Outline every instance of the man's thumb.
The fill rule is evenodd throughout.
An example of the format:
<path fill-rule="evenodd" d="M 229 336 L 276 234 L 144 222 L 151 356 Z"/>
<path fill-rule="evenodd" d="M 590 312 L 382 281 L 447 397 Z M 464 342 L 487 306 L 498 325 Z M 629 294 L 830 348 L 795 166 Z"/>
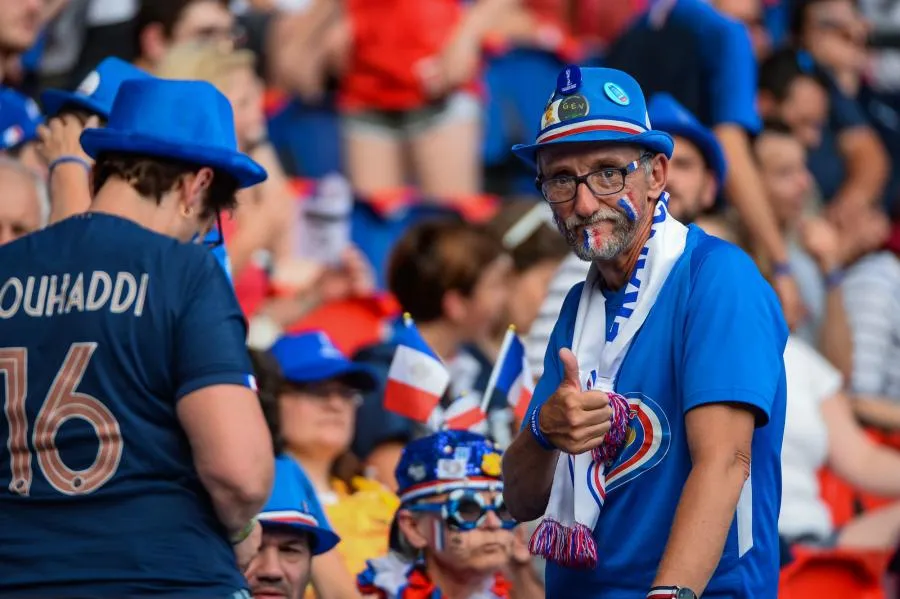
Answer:
<path fill-rule="evenodd" d="M 581 388 L 579 364 L 576 357 L 570 349 L 566 348 L 562 348 L 559 352 L 559 356 L 563 369 L 563 382 L 571 385 L 579 389 Z"/>

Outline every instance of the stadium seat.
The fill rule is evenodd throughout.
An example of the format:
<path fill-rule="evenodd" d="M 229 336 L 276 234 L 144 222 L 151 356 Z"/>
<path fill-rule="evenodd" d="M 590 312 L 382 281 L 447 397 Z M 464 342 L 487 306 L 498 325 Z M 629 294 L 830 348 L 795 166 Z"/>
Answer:
<path fill-rule="evenodd" d="M 891 553 L 876 551 L 855 551 L 839 549 L 824 550 L 799 547 L 794 547 L 795 560 L 782 570 L 780 578 L 779 599 L 820 599 L 824 597 L 844 597 L 856 599 L 885 599 L 883 580 Z"/>

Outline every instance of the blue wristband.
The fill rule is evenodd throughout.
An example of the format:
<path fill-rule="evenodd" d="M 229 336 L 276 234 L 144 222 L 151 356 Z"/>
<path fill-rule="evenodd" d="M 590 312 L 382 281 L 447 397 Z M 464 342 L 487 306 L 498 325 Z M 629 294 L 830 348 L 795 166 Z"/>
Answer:
<path fill-rule="evenodd" d="M 90 163 L 81 157 L 72 155 L 63 155 L 50 162 L 47 172 L 52 173 L 57 166 L 67 163 L 76 163 L 81 165 L 88 174 L 92 171 L 92 167 Z"/>
<path fill-rule="evenodd" d="M 787 276 L 792 275 L 792 270 L 791 265 L 787 262 L 776 262 L 772 264 L 773 272 L 774 277 Z"/>
<path fill-rule="evenodd" d="M 844 278 L 844 271 L 841 269 L 835 269 L 826 274 L 824 281 L 826 288 L 829 290 L 833 289 L 841 284 Z"/>
<path fill-rule="evenodd" d="M 546 450 L 551 451 L 556 449 L 542 433 L 539 426 L 539 415 L 543 405 L 542 404 L 535 407 L 532 411 L 529 423 L 529 427 L 533 437 L 542 448 Z"/>

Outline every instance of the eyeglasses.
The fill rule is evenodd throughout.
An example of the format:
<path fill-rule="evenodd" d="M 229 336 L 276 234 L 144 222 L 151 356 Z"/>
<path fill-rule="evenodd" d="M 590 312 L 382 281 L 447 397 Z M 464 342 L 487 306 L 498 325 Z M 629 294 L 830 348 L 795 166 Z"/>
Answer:
<path fill-rule="evenodd" d="M 337 397 L 342 400 L 358 408 L 362 403 L 362 397 L 358 390 L 342 385 L 337 385 L 333 384 L 318 384 L 298 386 L 299 385 L 290 385 L 285 390 L 286 393 L 300 393 L 316 401 L 325 401 L 333 397 Z"/>
<path fill-rule="evenodd" d="M 412 505 L 405 508 L 414 512 L 439 513 L 441 517 L 450 528 L 455 530 L 466 531 L 474 530 L 482 525 L 490 512 L 494 512 L 500 520 L 503 529 L 513 529 L 518 523 L 512 516 L 506 506 L 502 494 L 498 494 L 491 500 L 486 499 L 483 494 L 467 489 L 458 489 L 451 492 L 444 503 L 421 503 Z"/>
<path fill-rule="evenodd" d="M 637 170 L 643 162 L 654 157 L 649 153 L 644 153 L 636 160 L 623 167 L 604 167 L 581 176 L 569 175 L 564 175 L 546 179 L 539 177 L 536 181 L 537 187 L 546 201 L 551 204 L 563 204 L 571 201 L 576 197 L 579 185 L 584 183 L 594 196 L 602 196 L 614 194 L 620 192 L 624 189 L 627 176 Z"/>

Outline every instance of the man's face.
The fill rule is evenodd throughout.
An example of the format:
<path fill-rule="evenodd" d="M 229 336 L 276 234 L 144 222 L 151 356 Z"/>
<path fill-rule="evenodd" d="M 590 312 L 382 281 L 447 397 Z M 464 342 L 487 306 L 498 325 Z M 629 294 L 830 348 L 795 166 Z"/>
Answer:
<path fill-rule="evenodd" d="M 258 599 L 300 599 L 310 579 L 312 555 L 309 534 L 285 528 L 264 527 L 260 551 L 250 564 L 246 574 L 253 596 Z"/>
<path fill-rule="evenodd" d="M 231 12 L 220 3 L 214 0 L 198 0 L 188 5 L 173 29 L 171 43 L 176 44 L 187 42 L 233 42 L 234 26 L 234 18 Z"/>
<path fill-rule="evenodd" d="M 0 0 L 0 54 L 15 54 L 27 51 L 33 44 L 40 30 L 42 12 L 45 0 Z"/>
<path fill-rule="evenodd" d="M 698 147 L 688 139 L 675 135 L 675 147 L 670 163 L 666 188 L 670 195 L 669 210 L 675 218 L 686 224 L 691 223 L 701 213 L 712 206 L 716 191 L 716 182 L 713 173 L 708 169 L 704 158 Z"/>
<path fill-rule="evenodd" d="M 0 203 L 0 246 L 8 243 L 37 230 L 41 227 L 41 220 L 40 199 L 34 183 L 28 176 L 13 169 L 5 167 L 0 167 L 0 195 L 3 199 Z"/>
<path fill-rule="evenodd" d="M 641 148 L 617 144 L 604 145 L 572 143 L 549 147 L 538 152 L 538 168 L 545 186 L 550 182 L 559 186 L 572 184 L 572 177 L 596 173 L 595 191 L 607 181 L 610 190 L 619 189 L 597 195 L 585 184 L 578 185 L 573 199 L 560 203 L 551 203 L 557 225 L 576 254 L 584 261 L 609 260 L 623 253 L 631 244 L 641 223 L 652 216 L 651 203 L 649 199 L 650 178 L 643 166 L 659 158 L 645 156 Z M 624 188 L 620 169 L 638 160 L 638 166 L 624 177 Z"/>
<path fill-rule="evenodd" d="M 755 149 L 765 190 L 770 201 L 777 219 L 784 227 L 797 223 L 802 215 L 811 183 L 811 176 L 806 166 L 806 152 L 801 143 L 792 136 L 773 132 L 765 132 L 755 141 Z"/>
<path fill-rule="evenodd" d="M 791 128 L 795 136 L 809 149 L 818 147 L 821 142 L 822 132 L 825 126 L 829 109 L 827 92 L 812 77 L 797 77 L 789 88 L 788 94 L 778 109 L 780 119 Z"/>

